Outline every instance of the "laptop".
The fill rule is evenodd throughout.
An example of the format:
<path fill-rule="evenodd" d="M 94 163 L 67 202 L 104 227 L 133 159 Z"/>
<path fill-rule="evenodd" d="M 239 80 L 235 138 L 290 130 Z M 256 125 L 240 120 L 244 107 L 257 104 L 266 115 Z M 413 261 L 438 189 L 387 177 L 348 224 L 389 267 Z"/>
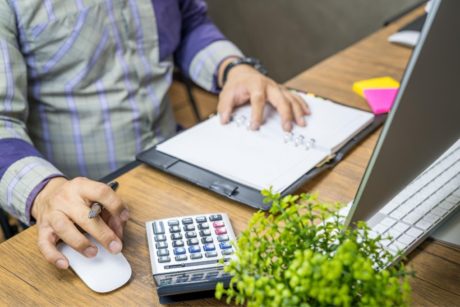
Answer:
<path fill-rule="evenodd" d="M 354 200 L 341 212 L 346 214 L 345 222 L 347 226 L 363 220 L 367 221 L 372 230 L 372 235 L 389 235 L 393 238 L 383 242 L 391 253 L 401 256 L 410 252 L 460 207 L 460 101 L 458 93 L 458 73 L 460 69 L 460 37 L 453 29 L 460 29 L 460 19 L 457 14 L 460 10 L 460 1 L 450 0 L 436 0 L 432 5 L 418 43 L 412 55 L 403 77 L 400 90 L 380 136 Z"/>

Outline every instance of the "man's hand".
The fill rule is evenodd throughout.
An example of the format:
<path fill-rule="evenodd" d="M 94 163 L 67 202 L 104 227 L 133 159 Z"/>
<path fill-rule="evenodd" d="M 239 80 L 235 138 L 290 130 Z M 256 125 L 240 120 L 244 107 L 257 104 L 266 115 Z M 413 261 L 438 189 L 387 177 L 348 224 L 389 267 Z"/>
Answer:
<path fill-rule="evenodd" d="M 69 264 L 67 258 L 55 248 L 59 239 L 87 257 L 94 257 L 97 253 L 97 247 L 80 232 L 76 225 L 91 235 L 109 251 L 115 254 L 122 250 L 123 227 L 129 217 L 129 212 L 120 199 L 110 187 L 102 183 L 83 178 L 78 178 L 71 180 L 59 177 L 51 180 L 37 196 L 32 207 L 32 216 L 37 220 L 38 234 L 38 247 L 46 259 L 60 269 L 67 269 Z M 90 207 L 93 202 L 101 203 L 105 208 L 98 217 L 92 219 L 88 218 Z"/>
<path fill-rule="evenodd" d="M 267 102 L 271 103 L 281 115 L 283 131 L 291 131 L 293 122 L 300 126 L 306 126 L 304 116 L 311 113 L 306 103 L 297 95 L 291 92 L 286 88 L 260 73 L 255 69 L 247 65 L 239 65 L 234 67 L 229 71 L 226 82 L 219 96 L 218 111 L 223 125 L 230 121 L 231 115 L 234 108 L 249 102 L 251 103 L 252 109 L 250 128 L 253 130 L 257 130 L 263 122 L 264 107 Z M 233 59 L 229 59 L 221 64 L 219 79 L 221 81 L 223 71 L 228 63 Z"/>

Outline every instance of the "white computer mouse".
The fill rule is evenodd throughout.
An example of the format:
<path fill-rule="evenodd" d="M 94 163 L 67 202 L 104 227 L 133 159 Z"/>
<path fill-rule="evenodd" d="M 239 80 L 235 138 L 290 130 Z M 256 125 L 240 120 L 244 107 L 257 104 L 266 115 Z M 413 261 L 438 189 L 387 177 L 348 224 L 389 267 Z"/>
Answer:
<path fill-rule="evenodd" d="M 399 32 L 398 32 L 391 35 L 388 39 L 389 42 L 399 44 L 410 47 L 415 47 L 418 41 L 420 36 L 420 32 L 411 30 L 407 30 Z"/>
<path fill-rule="evenodd" d="M 109 252 L 91 236 L 87 235 L 88 238 L 97 246 L 98 250 L 96 257 L 89 259 L 63 242 L 58 245 L 58 249 L 66 256 L 69 261 L 70 266 L 73 270 L 90 289 L 96 292 L 103 293 L 112 291 L 122 286 L 127 282 L 128 282 L 132 274 L 132 270 L 129 263 L 122 253 L 114 255 Z"/>

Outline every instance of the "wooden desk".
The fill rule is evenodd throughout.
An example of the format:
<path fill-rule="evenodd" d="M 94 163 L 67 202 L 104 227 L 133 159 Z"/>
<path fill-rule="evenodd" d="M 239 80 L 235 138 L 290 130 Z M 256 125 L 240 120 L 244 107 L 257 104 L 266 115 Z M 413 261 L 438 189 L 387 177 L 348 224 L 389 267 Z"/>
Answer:
<path fill-rule="evenodd" d="M 92 292 L 71 271 L 60 271 L 45 262 L 36 245 L 37 228 L 32 227 L 8 241 L 0 245 L 0 304 L 21 305 L 49 304 L 60 305 L 158 305 L 158 300 L 152 279 L 144 227 L 144 221 L 174 216 L 224 211 L 230 214 L 236 232 L 241 231 L 254 211 L 250 208 L 221 198 L 215 195 L 144 166 L 140 166 L 119 177 L 120 186 L 119 193 L 129 205 L 132 218 L 127 225 L 124 252 L 133 268 L 133 276 L 128 285 L 116 292 L 100 296 Z M 350 91 L 353 81 L 387 74 L 400 79 L 410 53 L 408 49 L 391 45 L 385 41 L 387 36 L 419 14 L 420 10 L 407 16 L 310 69 L 289 81 L 287 85 L 312 92 L 359 107 L 366 108 L 365 101 Z M 425 243 L 410 255 L 409 263 L 418 274 L 412 280 L 414 305 L 460 305 L 460 251 L 431 241 Z M 301 191 L 318 191 L 323 200 L 349 202 L 354 195 L 378 136 L 378 131 L 365 141 L 334 169 L 323 174 L 303 187 Z M 223 304 L 213 299 L 183 302 L 177 306 L 214 306 Z"/>

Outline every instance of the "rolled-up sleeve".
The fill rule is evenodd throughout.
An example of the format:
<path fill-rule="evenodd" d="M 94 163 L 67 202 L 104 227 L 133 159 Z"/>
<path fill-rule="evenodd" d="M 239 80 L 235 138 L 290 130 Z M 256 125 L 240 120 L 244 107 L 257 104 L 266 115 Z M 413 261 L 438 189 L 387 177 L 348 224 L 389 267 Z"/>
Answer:
<path fill-rule="evenodd" d="M 182 71 L 196 83 L 203 88 L 209 91 L 218 92 L 217 77 L 217 71 L 221 62 L 227 58 L 233 56 L 240 57 L 244 55 L 232 42 L 228 41 L 207 15 L 207 7 L 205 2 L 201 0 L 179 0 L 180 6 L 182 22 L 181 35 L 181 42 L 175 54 L 175 61 Z"/>
<path fill-rule="evenodd" d="M 27 133 L 26 123 L 28 111 L 27 94 L 27 69 L 17 41 L 18 36 L 15 17 L 13 12 L 6 2 L 0 2 L 0 9 L 0 206 L 5 210 L 29 225 L 31 221 L 30 210 L 35 197 L 51 178 L 62 176 L 61 172 L 45 159 L 41 155 L 33 145 Z"/>

